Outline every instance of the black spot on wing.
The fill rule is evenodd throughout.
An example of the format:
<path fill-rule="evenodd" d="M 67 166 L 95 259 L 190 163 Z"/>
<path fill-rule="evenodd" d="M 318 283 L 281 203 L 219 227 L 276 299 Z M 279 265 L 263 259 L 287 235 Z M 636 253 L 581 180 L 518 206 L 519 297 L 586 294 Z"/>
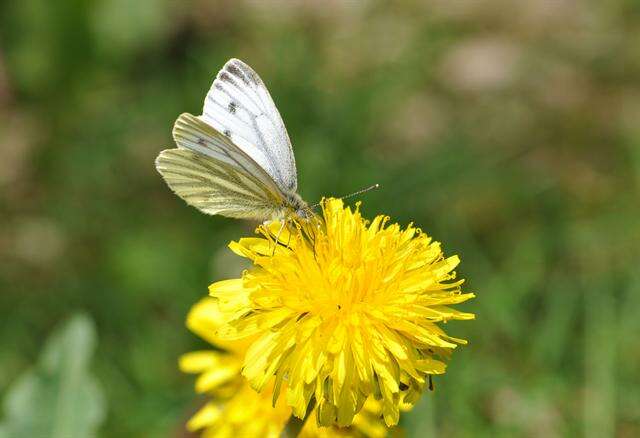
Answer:
<path fill-rule="evenodd" d="M 228 110 L 231 114 L 235 114 L 237 107 L 237 103 L 234 101 L 230 101 L 228 105 Z"/>
<path fill-rule="evenodd" d="M 227 129 L 226 128 L 223 132 L 223 133 L 226 137 L 231 138 L 231 131 Z"/>

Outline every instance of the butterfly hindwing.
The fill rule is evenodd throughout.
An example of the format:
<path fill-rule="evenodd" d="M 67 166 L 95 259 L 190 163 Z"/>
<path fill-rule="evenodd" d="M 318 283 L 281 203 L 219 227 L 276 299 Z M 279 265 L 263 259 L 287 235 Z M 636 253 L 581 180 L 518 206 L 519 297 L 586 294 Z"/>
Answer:
<path fill-rule="evenodd" d="M 264 219 L 272 216 L 282 203 L 282 195 L 270 177 L 254 160 L 241 150 L 229 139 L 210 126 L 198 117 L 186 113 L 179 116 L 174 125 L 173 133 L 178 149 L 163 150 L 156 160 L 156 167 L 172 190 L 189 204 L 208 214 L 218 214 L 230 217 Z"/>
<path fill-rule="evenodd" d="M 271 197 L 280 198 L 280 190 L 266 171 L 247 154 L 243 151 L 231 140 L 206 123 L 201 117 L 197 117 L 187 113 L 182 113 L 174 123 L 173 134 L 174 140 L 179 148 L 183 148 L 191 150 L 228 164 L 242 171 L 271 193 Z"/>
<path fill-rule="evenodd" d="M 187 149 L 169 149 L 161 152 L 156 160 L 156 167 L 172 190 L 190 205 L 207 214 L 218 214 L 229 217 L 255 219 L 261 220 L 271 216 L 274 211 L 274 200 L 270 198 L 270 191 L 250 175 L 228 163 L 210 157 Z"/>

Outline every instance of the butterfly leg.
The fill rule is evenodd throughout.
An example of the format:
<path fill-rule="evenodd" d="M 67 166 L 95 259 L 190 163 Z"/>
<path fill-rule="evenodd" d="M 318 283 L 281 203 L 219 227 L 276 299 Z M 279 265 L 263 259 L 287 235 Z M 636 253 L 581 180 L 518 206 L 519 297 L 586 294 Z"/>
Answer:
<path fill-rule="evenodd" d="M 291 230 L 288 235 L 287 243 L 286 247 L 287 245 L 287 248 L 289 248 L 291 237 L 291 233 L 292 235 Z"/>
<path fill-rule="evenodd" d="M 273 258 L 273 256 L 275 253 L 276 247 L 277 247 L 280 236 L 285 226 L 286 222 L 286 221 L 284 218 L 282 221 L 282 224 L 277 234 L 274 243 L 274 247 L 271 255 Z"/>

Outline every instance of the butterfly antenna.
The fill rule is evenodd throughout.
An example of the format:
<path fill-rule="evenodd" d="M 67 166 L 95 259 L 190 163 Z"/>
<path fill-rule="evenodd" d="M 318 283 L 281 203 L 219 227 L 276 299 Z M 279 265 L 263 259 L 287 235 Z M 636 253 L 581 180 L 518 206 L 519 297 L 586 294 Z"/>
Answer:
<path fill-rule="evenodd" d="M 337 198 L 338 199 L 342 200 L 350 198 L 369 191 L 380 187 L 380 184 L 377 183 L 373 185 L 344 196 Z M 317 203 L 313 205 L 309 208 L 313 209 L 319 206 L 320 204 L 321 203 Z"/>

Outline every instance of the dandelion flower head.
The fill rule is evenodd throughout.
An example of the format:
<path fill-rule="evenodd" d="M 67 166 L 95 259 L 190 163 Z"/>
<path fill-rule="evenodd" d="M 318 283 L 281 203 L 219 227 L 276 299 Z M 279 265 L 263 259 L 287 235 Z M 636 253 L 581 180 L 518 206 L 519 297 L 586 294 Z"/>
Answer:
<path fill-rule="evenodd" d="M 278 238 L 279 245 L 274 249 L 274 236 L 281 227 L 277 222 L 258 228 L 259 237 L 245 238 L 230 244 L 232 251 L 251 260 L 254 266 L 243 273 L 241 278 L 216 282 L 210 286 L 210 295 L 217 299 L 225 323 L 216 332 L 217 337 L 227 340 L 251 339 L 241 371 L 256 391 L 261 392 L 272 386 L 275 400 L 282 393 L 295 416 L 303 419 L 313 404 L 318 426 L 349 426 L 370 396 L 379 402 L 385 423 L 389 426 L 398 424 L 400 408 L 414 404 L 431 381 L 431 376 L 445 373 L 445 361 L 455 347 L 466 341 L 448 336 L 438 324 L 453 320 L 471 320 L 475 316 L 449 307 L 475 296 L 461 291 L 462 280 L 456 279 L 457 256 L 444 257 L 440 244 L 412 225 L 402 228 L 397 224 L 389 224 L 389 217 L 378 216 L 370 222 L 362 218 L 358 207 L 352 210 L 337 199 L 329 199 L 322 202 L 322 225 L 312 231 L 313 237 L 294 228 L 286 229 Z"/>

